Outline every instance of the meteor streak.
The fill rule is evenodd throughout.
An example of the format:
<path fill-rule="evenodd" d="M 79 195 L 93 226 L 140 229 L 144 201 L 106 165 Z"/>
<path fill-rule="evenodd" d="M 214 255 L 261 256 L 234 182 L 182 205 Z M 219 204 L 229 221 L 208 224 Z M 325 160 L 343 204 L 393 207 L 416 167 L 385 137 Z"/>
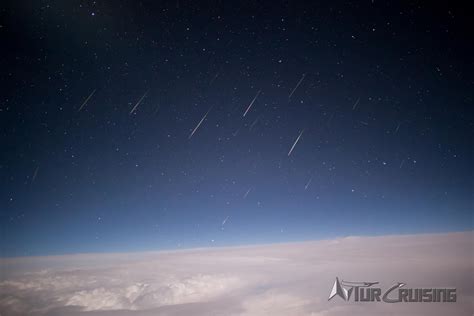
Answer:
<path fill-rule="evenodd" d="M 94 89 L 91 94 L 87 97 L 78 110 L 79 113 L 87 103 L 92 96 L 93 96 L 96 91 L 96 89 Z"/>
<path fill-rule="evenodd" d="M 223 220 L 222 225 L 223 227 L 227 221 L 228 220 L 230 216 L 228 216 Z"/>
<path fill-rule="evenodd" d="M 297 89 L 303 81 L 305 77 L 305 74 L 303 74 L 301 78 L 296 85 L 289 95 L 288 99 L 289 98 L 290 100 L 293 94 Z"/>
<path fill-rule="evenodd" d="M 360 100 L 360 99 L 359 97 L 353 106 L 352 110 L 355 110 Z"/>
<path fill-rule="evenodd" d="M 36 167 L 38 168 L 36 168 L 32 177 L 31 183 L 33 183 L 34 182 L 38 172 L 39 168 L 39 166 Z"/>
<path fill-rule="evenodd" d="M 146 96 L 148 92 L 147 90 L 144 94 L 138 101 L 132 109 L 129 114 L 131 115 L 141 103 Z"/>
<path fill-rule="evenodd" d="M 395 132 L 393 133 L 396 134 L 398 132 L 401 124 L 399 123 L 396 128 Z"/>
<path fill-rule="evenodd" d="M 243 198 L 244 199 L 247 197 L 250 192 L 251 192 L 252 188 L 249 188 L 244 195 Z"/>
<path fill-rule="evenodd" d="M 306 184 L 304 189 L 307 190 L 312 181 L 312 177 L 313 178 L 312 176 Z"/>
<path fill-rule="evenodd" d="M 304 131 L 304 128 L 300 133 L 299 135 L 293 144 L 291 148 L 288 153 L 288 156 L 290 156 L 293 150 L 300 139 Z"/>
<path fill-rule="evenodd" d="M 192 139 L 191 138 L 203 122 L 204 121 L 211 110 L 212 109 L 212 105 L 210 109 L 209 107 L 209 109 L 199 122 L 193 130 L 189 136 L 188 139 Z"/>
<path fill-rule="evenodd" d="M 255 102 L 259 95 L 261 91 L 262 90 L 259 90 L 247 108 L 243 115 L 244 118 L 252 106 L 254 102 Z"/>

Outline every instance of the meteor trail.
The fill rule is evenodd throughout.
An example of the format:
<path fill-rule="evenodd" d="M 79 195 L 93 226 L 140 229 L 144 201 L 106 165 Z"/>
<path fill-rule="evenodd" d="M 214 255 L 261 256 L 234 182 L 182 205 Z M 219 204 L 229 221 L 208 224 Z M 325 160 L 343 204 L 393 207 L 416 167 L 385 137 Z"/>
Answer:
<path fill-rule="evenodd" d="M 227 221 L 228 220 L 230 216 L 228 216 L 223 220 L 222 225 L 223 227 Z"/>
<path fill-rule="evenodd" d="M 296 85 L 289 95 L 288 99 L 289 98 L 290 100 L 293 94 L 297 89 L 299 86 L 303 81 L 305 77 L 305 74 L 303 74 L 301 78 Z"/>
<path fill-rule="evenodd" d="M 335 112 L 333 112 L 329 118 L 327 122 L 327 124 L 328 126 L 331 122 L 335 114 Z"/>
<path fill-rule="evenodd" d="M 235 137 L 236 136 L 237 136 L 240 130 L 240 128 L 238 129 L 231 134 Z"/>
<path fill-rule="evenodd" d="M 136 109 L 140 104 L 146 96 L 148 92 L 148 89 L 144 94 L 138 101 L 132 109 L 129 114 L 131 115 Z"/>
<path fill-rule="evenodd" d="M 85 105 L 86 105 L 89 100 L 94 94 L 96 91 L 96 89 L 94 89 L 91 94 L 87 97 L 78 110 L 79 113 Z"/>
<path fill-rule="evenodd" d="M 359 97 L 353 106 L 352 110 L 355 110 L 360 100 L 360 99 Z"/>
<path fill-rule="evenodd" d="M 204 121 L 211 110 L 212 109 L 212 105 L 210 109 L 209 107 L 209 109 L 199 122 L 193 130 L 189 136 L 188 139 L 192 139 L 191 138 L 203 122 Z"/>
<path fill-rule="evenodd" d="M 312 177 L 313 178 L 312 176 L 306 184 L 304 189 L 307 190 L 309 186 L 312 181 Z"/>
<path fill-rule="evenodd" d="M 243 198 L 244 199 L 247 197 L 250 192 L 251 192 L 252 188 L 249 188 L 244 195 Z"/>
<path fill-rule="evenodd" d="M 288 153 L 288 156 L 290 156 L 293 150 L 300 139 L 304 131 L 304 128 L 300 133 L 299 135 L 293 144 L 291 148 Z"/>
<path fill-rule="evenodd" d="M 401 169 L 404 163 L 405 163 L 405 159 L 403 159 L 400 164 L 399 168 Z"/>
<path fill-rule="evenodd" d="M 219 72 L 216 73 L 216 74 L 211 80 L 209 84 L 209 85 L 213 85 L 211 84 L 217 79 L 220 74 L 220 69 Z"/>
<path fill-rule="evenodd" d="M 250 126 L 249 129 L 250 132 L 254 126 L 255 126 L 259 119 L 259 117 L 257 117 Z"/>
<path fill-rule="evenodd" d="M 33 183 L 34 182 L 38 172 L 39 168 L 39 166 L 36 167 L 38 168 L 36 168 L 32 177 L 31 183 Z"/>
<path fill-rule="evenodd" d="M 399 129 L 401 124 L 399 123 L 396 128 L 396 129 L 394 133 L 395 135 L 397 133 Z"/>
<path fill-rule="evenodd" d="M 154 112 L 154 114 L 156 114 L 160 108 L 161 106 L 161 104 L 158 104 Z"/>
<path fill-rule="evenodd" d="M 252 106 L 254 102 L 255 102 L 259 95 L 261 91 L 262 90 L 259 90 L 247 108 L 243 115 L 244 118 Z"/>

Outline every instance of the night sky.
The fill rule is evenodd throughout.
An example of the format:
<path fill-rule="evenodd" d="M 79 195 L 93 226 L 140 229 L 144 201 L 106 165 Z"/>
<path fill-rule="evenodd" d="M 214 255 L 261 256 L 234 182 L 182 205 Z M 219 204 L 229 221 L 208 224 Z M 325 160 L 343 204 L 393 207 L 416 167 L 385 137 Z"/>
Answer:
<path fill-rule="evenodd" d="M 0 133 L 0 256 L 151 250 L 282 242 L 354 235 L 378 235 L 473 230 L 473 61 L 474 49 L 466 9 L 413 2 L 400 4 L 372 1 L 303 3 L 272 1 L 253 2 L 147 1 L 28 1 L 4 1 L 0 15 L 1 56 Z"/>

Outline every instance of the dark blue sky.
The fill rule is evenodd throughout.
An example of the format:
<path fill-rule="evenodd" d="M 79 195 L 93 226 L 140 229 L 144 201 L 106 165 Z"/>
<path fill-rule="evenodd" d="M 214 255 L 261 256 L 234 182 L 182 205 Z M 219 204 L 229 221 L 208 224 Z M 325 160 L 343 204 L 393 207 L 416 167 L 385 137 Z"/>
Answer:
<path fill-rule="evenodd" d="M 0 163 L 0 210 L 1 256 L 31 255 L 99 251 L 119 251 L 215 246 L 327 238 L 350 235 L 368 235 L 473 230 L 472 206 L 473 50 L 467 19 L 462 8 L 364 1 L 303 4 L 270 1 L 261 3 L 129 1 L 8 1 L 1 11 L 0 35 L 2 39 L 0 112 L 2 152 Z"/>

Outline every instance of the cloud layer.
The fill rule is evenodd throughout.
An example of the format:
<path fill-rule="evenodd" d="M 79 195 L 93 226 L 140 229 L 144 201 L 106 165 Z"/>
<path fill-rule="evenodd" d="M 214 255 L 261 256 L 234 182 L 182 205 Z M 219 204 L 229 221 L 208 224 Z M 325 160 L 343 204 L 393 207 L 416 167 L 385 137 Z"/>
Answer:
<path fill-rule="evenodd" d="M 472 315 L 474 297 L 473 286 L 473 232 L 447 234 L 374 237 L 353 237 L 322 241 L 242 247 L 188 250 L 184 251 L 113 254 L 94 254 L 6 259 L 0 260 L 0 315 L 222 315 L 391 315 L 395 314 L 414 315 Z M 336 276 L 347 280 L 380 282 L 380 286 L 387 288 L 397 282 L 403 282 L 412 287 L 456 287 L 458 295 L 457 303 L 399 303 L 395 304 L 346 302 L 338 298 L 328 301 L 328 296 Z"/>

